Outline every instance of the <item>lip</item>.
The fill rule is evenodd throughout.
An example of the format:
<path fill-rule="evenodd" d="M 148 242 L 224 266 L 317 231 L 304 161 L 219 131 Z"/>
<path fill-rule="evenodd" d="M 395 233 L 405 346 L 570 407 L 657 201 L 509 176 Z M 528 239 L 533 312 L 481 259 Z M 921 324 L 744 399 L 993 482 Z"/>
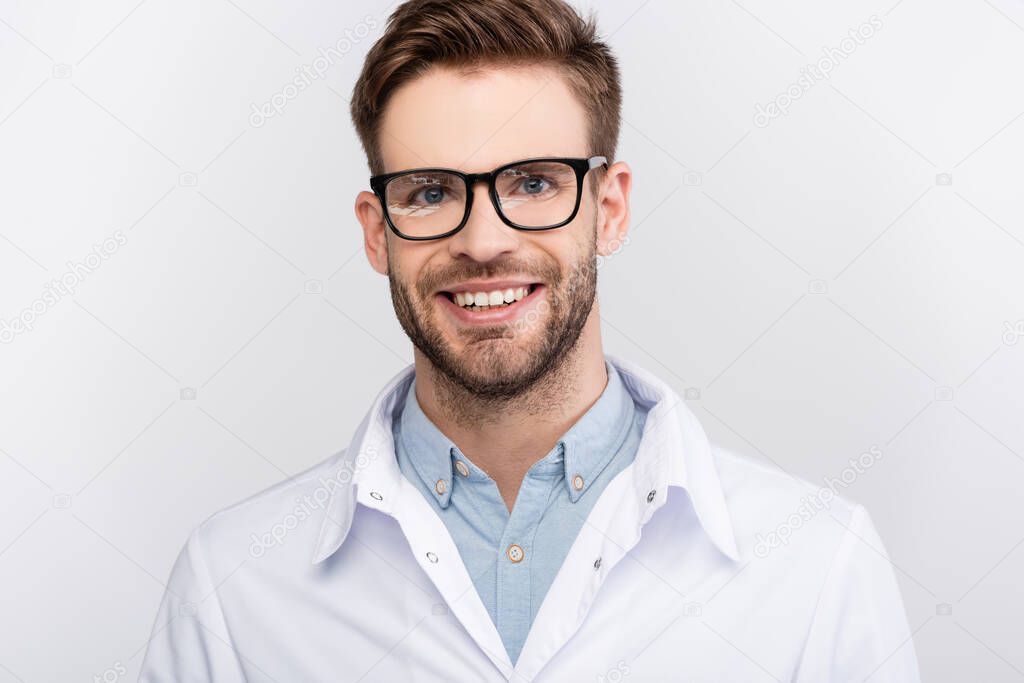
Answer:
<path fill-rule="evenodd" d="M 438 290 L 438 293 L 445 292 L 449 293 L 470 292 L 488 292 L 496 290 L 514 289 L 520 287 L 525 287 L 539 283 L 528 280 L 507 280 L 472 280 L 461 282 L 450 287 Z"/>
<path fill-rule="evenodd" d="M 535 307 L 536 303 L 543 299 L 546 293 L 546 286 L 542 284 L 536 284 L 532 292 L 522 299 L 514 302 L 505 307 L 486 311 L 472 311 L 456 304 L 444 292 L 438 292 L 434 297 L 445 312 L 458 322 L 466 326 L 505 324 L 510 323 L 520 318 Z M 519 283 L 509 286 L 527 286 Z M 495 280 L 494 285 L 500 284 Z M 498 289 L 498 285 L 493 288 Z M 465 291 L 461 289 L 456 291 Z"/>

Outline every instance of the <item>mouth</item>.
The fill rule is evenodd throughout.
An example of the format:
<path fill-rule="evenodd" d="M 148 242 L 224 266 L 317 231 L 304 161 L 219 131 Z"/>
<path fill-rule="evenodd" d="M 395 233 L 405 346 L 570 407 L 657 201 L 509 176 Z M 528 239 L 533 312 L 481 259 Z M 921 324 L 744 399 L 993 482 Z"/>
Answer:
<path fill-rule="evenodd" d="M 542 283 L 530 283 L 514 286 L 475 289 L 459 291 L 442 291 L 437 293 L 436 297 L 447 312 L 464 324 L 492 324 L 512 321 L 531 309 L 543 295 L 545 287 Z"/>

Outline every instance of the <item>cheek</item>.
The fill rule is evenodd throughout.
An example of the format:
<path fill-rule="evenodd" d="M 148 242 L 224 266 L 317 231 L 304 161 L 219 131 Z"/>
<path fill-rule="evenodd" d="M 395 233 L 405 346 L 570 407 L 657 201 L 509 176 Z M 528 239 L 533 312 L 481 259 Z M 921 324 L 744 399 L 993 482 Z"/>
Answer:
<path fill-rule="evenodd" d="M 417 285 L 425 272 L 431 268 L 431 259 L 432 253 L 424 249 L 417 249 L 417 245 L 397 245 L 392 242 L 389 246 L 388 264 L 391 275 L 397 278 L 413 293 L 418 293 Z"/>
<path fill-rule="evenodd" d="M 561 228 L 540 232 L 532 236 L 535 241 L 531 246 L 532 252 L 544 261 L 558 265 L 559 269 L 563 272 L 585 253 L 594 234 L 593 230 L 582 215 L 578 215 L 573 222 Z"/>

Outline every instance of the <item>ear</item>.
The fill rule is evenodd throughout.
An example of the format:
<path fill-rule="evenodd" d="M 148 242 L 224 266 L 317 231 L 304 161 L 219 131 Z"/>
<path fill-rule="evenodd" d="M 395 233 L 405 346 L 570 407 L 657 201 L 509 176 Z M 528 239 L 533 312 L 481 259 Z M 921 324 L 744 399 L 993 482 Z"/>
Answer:
<path fill-rule="evenodd" d="M 367 191 L 362 191 L 356 196 L 355 207 L 355 214 L 361 225 L 364 233 L 364 249 L 370 264 L 379 274 L 387 274 L 388 269 L 387 246 L 387 227 L 379 199 L 374 193 Z"/>
<path fill-rule="evenodd" d="M 630 225 L 630 193 L 632 178 L 632 171 L 624 161 L 617 161 L 610 166 L 604 174 L 598 194 L 597 250 L 600 255 L 607 256 L 617 253 L 629 240 L 628 233 Z"/>

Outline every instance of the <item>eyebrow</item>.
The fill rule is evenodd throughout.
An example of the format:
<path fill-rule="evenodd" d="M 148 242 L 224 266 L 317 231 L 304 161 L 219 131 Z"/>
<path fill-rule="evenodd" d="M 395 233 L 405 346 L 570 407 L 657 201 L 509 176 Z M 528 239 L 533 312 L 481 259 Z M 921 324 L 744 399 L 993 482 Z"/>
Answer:
<path fill-rule="evenodd" d="M 392 171 L 386 171 L 379 175 L 388 175 L 396 173 L 400 173 L 420 171 L 449 170 L 467 174 L 482 173 L 486 173 L 506 165 L 520 161 L 525 161 L 537 159 L 553 159 L 574 158 L 574 154 L 568 153 L 561 154 L 550 152 L 536 154 L 516 157 L 503 161 L 479 171 L 470 171 L 453 166 L 435 165 L 428 165 L 412 166 Z M 581 154 L 580 157 L 585 157 L 587 154 Z"/>

